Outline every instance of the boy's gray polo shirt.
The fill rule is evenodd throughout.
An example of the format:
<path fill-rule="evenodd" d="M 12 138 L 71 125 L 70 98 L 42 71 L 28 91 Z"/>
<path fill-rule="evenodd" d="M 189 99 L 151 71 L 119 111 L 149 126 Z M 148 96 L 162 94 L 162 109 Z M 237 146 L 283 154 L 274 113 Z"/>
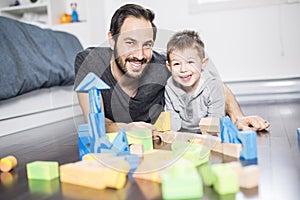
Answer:
<path fill-rule="evenodd" d="M 167 82 L 165 90 L 165 99 L 166 101 L 165 110 L 169 110 L 171 114 L 171 130 L 178 131 L 186 131 L 190 132 L 199 133 L 200 132 L 199 123 L 201 118 L 206 117 L 219 117 L 224 116 L 225 112 L 225 102 L 224 91 L 222 85 L 222 83 L 219 78 L 211 75 L 208 70 L 202 70 L 199 84 L 194 94 L 188 94 L 170 77 Z"/>

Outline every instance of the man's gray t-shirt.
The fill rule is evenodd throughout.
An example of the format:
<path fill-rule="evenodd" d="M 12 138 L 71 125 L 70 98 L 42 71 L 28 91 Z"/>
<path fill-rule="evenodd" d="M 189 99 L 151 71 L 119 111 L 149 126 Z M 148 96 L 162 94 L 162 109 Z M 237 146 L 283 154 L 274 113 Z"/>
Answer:
<path fill-rule="evenodd" d="M 111 71 L 110 62 L 112 51 L 110 48 L 99 47 L 89 48 L 79 53 L 76 58 L 75 65 L 75 72 L 76 76 L 75 83 L 75 89 L 78 85 L 89 72 L 93 72 L 103 80 L 106 84 L 110 86 L 110 89 L 101 91 L 102 96 L 104 103 L 104 109 L 105 117 L 115 122 L 123 122 L 127 123 L 139 121 L 142 121 L 150 123 L 154 123 L 163 109 L 164 105 L 164 87 L 170 75 L 170 73 L 165 65 L 165 56 L 162 55 L 154 51 L 151 61 L 145 70 L 139 82 L 139 86 L 137 93 L 133 98 L 129 96 L 123 91 L 114 78 Z"/>

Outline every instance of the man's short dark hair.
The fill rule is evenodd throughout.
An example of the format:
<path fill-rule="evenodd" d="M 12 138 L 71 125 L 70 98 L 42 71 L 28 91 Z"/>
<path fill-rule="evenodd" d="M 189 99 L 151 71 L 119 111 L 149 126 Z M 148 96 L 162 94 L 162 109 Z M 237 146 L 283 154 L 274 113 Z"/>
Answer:
<path fill-rule="evenodd" d="M 155 25 L 153 22 L 155 16 L 154 12 L 150 10 L 139 5 L 133 4 L 127 4 L 125 5 L 120 7 L 114 14 L 111 20 L 110 29 L 111 34 L 113 35 L 115 40 L 117 40 L 118 36 L 120 33 L 121 26 L 122 26 L 126 18 L 130 16 L 133 16 L 140 19 L 142 18 L 150 22 L 152 22 L 151 23 L 153 30 L 153 39 L 155 42 L 157 30 Z"/>

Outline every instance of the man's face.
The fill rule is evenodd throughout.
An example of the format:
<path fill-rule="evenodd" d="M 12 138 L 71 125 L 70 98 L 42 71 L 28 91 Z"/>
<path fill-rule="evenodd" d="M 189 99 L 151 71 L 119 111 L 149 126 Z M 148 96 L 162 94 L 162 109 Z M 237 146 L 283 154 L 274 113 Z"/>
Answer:
<path fill-rule="evenodd" d="M 140 78 L 145 68 L 151 59 L 152 55 L 152 49 L 154 41 L 153 40 L 153 30 L 150 22 L 144 19 L 140 19 L 133 17 L 128 17 L 124 22 L 121 28 L 119 36 L 115 44 L 115 49 L 114 53 L 115 55 L 116 63 L 120 70 L 127 76 L 131 78 Z"/>

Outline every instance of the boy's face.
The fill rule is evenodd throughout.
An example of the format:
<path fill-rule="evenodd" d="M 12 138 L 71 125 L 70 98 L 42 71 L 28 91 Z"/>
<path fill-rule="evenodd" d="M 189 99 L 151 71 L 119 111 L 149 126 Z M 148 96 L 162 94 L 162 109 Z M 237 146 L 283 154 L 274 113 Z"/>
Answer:
<path fill-rule="evenodd" d="M 167 65 L 171 71 L 173 80 L 177 82 L 185 91 L 189 93 L 193 93 L 199 84 L 201 71 L 203 67 L 205 67 L 207 60 L 206 58 L 202 61 L 200 57 L 199 53 L 196 49 L 192 48 L 187 48 L 183 50 L 176 50 L 172 52 L 169 56 L 170 60 L 170 63 L 167 63 Z"/>
<path fill-rule="evenodd" d="M 127 76 L 133 78 L 139 78 L 142 74 L 143 71 L 151 59 L 152 55 L 152 49 L 154 41 L 153 40 L 153 31 L 152 26 L 150 22 L 144 19 L 140 19 L 133 17 L 128 17 L 124 22 L 121 28 L 119 37 L 114 46 L 116 62 L 120 70 Z"/>

